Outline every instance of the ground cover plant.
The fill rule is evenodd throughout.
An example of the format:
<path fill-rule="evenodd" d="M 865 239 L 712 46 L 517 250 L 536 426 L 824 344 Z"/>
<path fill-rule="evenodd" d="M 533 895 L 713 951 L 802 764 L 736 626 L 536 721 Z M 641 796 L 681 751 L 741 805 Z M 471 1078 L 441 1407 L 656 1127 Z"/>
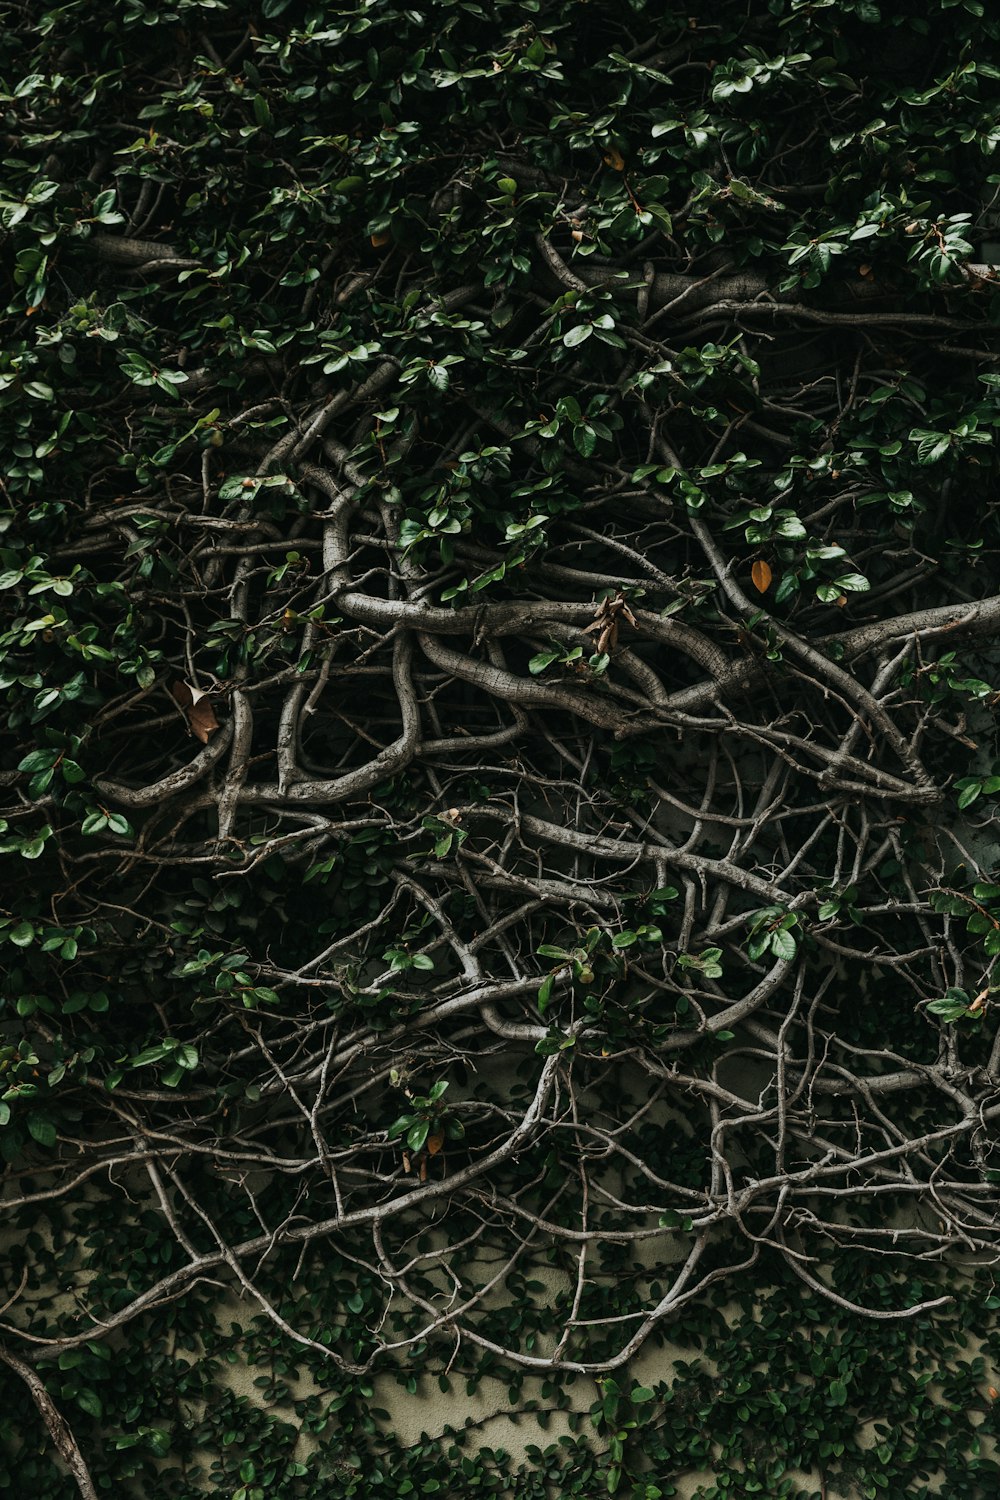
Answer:
<path fill-rule="evenodd" d="M 997 513 L 1000 24 L 979 0 L 788 0 L 680 8 L 598 0 L 434 4 L 74 0 L 0 7 L 4 148 L 0 217 L 9 296 L 0 351 L 0 682 L 3 692 L 0 1128 L 4 1254 L 0 1267 L 1 1477 L 38 1497 L 228 1494 L 237 1500 L 426 1494 L 985 1497 L 996 1493 L 997 1026 L 1000 595 Z M 448 1426 L 409 1446 L 394 1430 L 393 1395 L 446 1394 Z M 509 1437 L 463 1418 L 486 1388 L 504 1392 Z"/>

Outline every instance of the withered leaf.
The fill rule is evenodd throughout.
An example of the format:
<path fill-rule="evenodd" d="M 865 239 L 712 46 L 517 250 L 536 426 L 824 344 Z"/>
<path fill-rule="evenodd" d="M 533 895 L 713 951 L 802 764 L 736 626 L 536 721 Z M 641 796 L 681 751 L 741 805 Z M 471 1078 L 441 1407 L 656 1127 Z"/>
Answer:
<path fill-rule="evenodd" d="M 184 713 L 191 731 L 202 744 L 207 744 L 212 734 L 220 727 L 207 692 L 198 688 L 192 688 L 186 681 L 178 680 L 171 686 L 171 696 Z"/>
<path fill-rule="evenodd" d="M 772 569 L 766 561 L 759 559 L 752 565 L 751 576 L 754 585 L 759 593 L 766 593 L 772 581 Z"/>
<path fill-rule="evenodd" d="M 585 628 L 582 634 L 597 634 L 597 653 L 602 655 L 613 651 L 617 645 L 619 624 L 623 618 L 632 628 L 637 628 L 637 622 L 623 595 L 620 591 L 615 595 L 606 597 L 600 601 L 592 624 Z"/>

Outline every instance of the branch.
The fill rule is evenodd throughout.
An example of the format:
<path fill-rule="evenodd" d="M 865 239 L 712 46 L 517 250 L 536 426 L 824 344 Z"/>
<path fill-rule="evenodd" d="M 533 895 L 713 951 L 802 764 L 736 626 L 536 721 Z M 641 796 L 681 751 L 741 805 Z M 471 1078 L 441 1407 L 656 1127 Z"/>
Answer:
<path fill-rule="evenodd" d="M 99 1500 L 85 1460 L 69 1426 L 50 1396 L 41 1377 L 32 1367 L 0 1345 L 0 1360 L 18 1375 L 28 1387 L 33 1401 L 48 1431 L 56 1450 L 73 1475 L 83 1500 Z"/>

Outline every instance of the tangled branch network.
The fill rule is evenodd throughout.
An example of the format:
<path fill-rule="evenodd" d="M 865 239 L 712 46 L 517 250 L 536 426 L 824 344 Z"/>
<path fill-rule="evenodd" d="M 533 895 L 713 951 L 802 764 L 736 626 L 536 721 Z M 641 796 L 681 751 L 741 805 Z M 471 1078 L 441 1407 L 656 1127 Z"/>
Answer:
<path fill-rule="evenodd" d="M 69 1313 L 12 1283 L 3 1339 L 27 1369 L 218 1282 L 250 1298 L 281 1335 L 349 1371 L 368 1372 L 427 1344 L 520 1371 L 608 1373 L 623 1366 L 709 1288 L 765 1263 L 874 1318 L 914 1316 L 942 1299 L 909 1299 L 905 1275 L 924 1262 L 995 1262 L 1000 1049 L 992 1019 L 1000 892 L 993 879 L 990 669 L 1000 632 L 992 437 L 996 423 L 995 270 L 954 249 L 945 220 L 907 207 L 878 221 L 900 256 L 897 272 L 802 268 L 789 230 L 784 281 L 697 234 L 719 214 L 742 246 L 750 225 L 800 201 L 780 156 L 678 203 L 673 229 L 644 221 L 642 174 L 616 148 L 573 179 L 541 153 L 531 162 L 482 126 L 467 154 L 421 158 L 434 252 L 377 227 L 311 277 L 278 234 L 249 261 L 173 238 L 148 184 L 118 183 L 121 220 L 66 244 L 62 275 L 101 294 L 65 313 L 65 341 L 76 340 L 89 480 L 8 588 L 25 703 L 56 681 L 63 698 L 19 719 L 6 831 L 51 872 L 48 905 L 10 911 L 24 967 L 11 1111 L 34 1157 L 10 1170 L 6 1206 L 85 1222 L 91 1195 L 140 1205 L 158 1226 L 158 1256 L 89 1275 L 85 1240 L 65 1251 Z M 324 1265 L 368 1289 L 355 1321 L 308 1300 Z M 549 1321 L 512 1309 L 509 1287 L 543 1267 Z M 470 224 L 499 238 L 455 279 L 445 259 Z M 616 194 L 630 214 L 627 245 L 599 218 Z M 951 255 L 939 285 L 908 254 Z M 206 353 L 182 330 L 194 292 L 202 332 Z"/>

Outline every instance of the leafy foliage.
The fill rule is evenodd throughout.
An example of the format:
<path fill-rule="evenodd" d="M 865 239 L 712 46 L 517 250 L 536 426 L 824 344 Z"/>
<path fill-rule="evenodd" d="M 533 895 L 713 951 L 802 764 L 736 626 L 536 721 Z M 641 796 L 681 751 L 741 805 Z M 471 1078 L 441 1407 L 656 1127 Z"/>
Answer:
<path fill-rule="evenodd" d="M 429 1495 L 447 1485 L 481 1493 L 671 1496 L 690 1480 L 706 1495 L 993 1495 L 997 1083 L 996 684 L 999 24 L 979 0 L 780 0 L 682 15 L 643 3 L 436 0 L 432 7 L 225 0 L 0 5 L 6 157 L 0 216 L 10 296 L 0 357 L 0 648 L 4 757 L 0 1146 L 10 1243 L 0 1281 L 6 1479 L 36 1494 Z M 434 1383 L 459 1399 L 497 1382 L 529 1437 L 523 1463 L 470 1424 L 409 1445 L 391 1431 L 392 1385 L 421 1396 Z M 225 1380 L 231 1364 L 255 1371 L 253 1398 Z"/>

